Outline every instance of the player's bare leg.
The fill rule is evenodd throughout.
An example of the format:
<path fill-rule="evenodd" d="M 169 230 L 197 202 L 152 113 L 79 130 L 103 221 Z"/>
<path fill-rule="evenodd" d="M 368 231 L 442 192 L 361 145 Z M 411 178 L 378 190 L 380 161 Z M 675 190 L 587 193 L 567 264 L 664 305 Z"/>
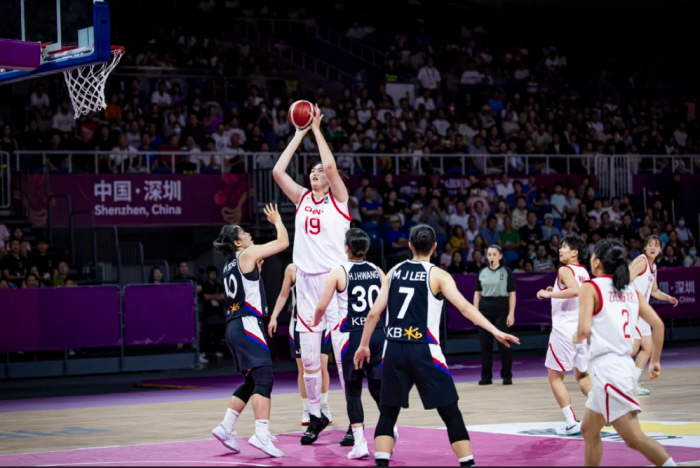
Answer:
<path fill-rule="evenodd" d="M 601 429 L 605 426 L 605 419 L 602 415 L 587 408 L 581 426 L 581 433 L 585 442 L 585 466 L 599 466 L 602 459 L 603 451 L 603 445 L 600 433 Z"/>
<path fill-rule="evenodd" d="M 653 344 L 651 336 L 642 336 L 640 342 L 640 348 L 635 360 L 635 368 L 636 386 L 635 395 L 642 396 L 649 395 L 650 391 L 639 384 L 639 380 L 650 358 Z M 637 340 L 635 340 L 636 345 Z"/>
<path fill-rule="evenodd" d="M 580 372 L 578 369 L 574 368 L 574 374 L 580 389 L 584 396 L 588 396 L 593 386 L 592 380 L 590 376 L 587 372 Z"/>
<path fill-rule="evenodd" d="M 612 422 L 613 427 L 624 440 L 627 446 L 639 452 L 643 455 L 656 466 L 674 466 L 675 463 L 666 450 L 656 441 L 645 435 L 641 429 L 636 413 L 630 412 Z"/>
<path fill-rule="evenodd" d="M 575 435 L 580 433 L 580 427 L 577 421 L 571 402 L 571 398 L 564 383 L 565 371 L 558 371 L 548 368 L 548 377 L 551 388 L 555 398 L 565 418 L 566 422 L 565 426 L 556 430 L 558 435 Z"/>
<path fill-rule="evenodd" d="M 309 423 L 309 403 L 306 391 L 306 389 L 303 377 L 304 370 L 303 365 L 301 358 L 296 358 L 298 373 L 297 383 L 303 406 L 303 412 L 301 420 L 301 425 L 306 427 Z"/>
<path fill-rule="evenodd" d="M 328 402 L 328 398 L 330 379 L 328 369 L 329 356 L 325 354 L 321 354 L 321 371 L 322 375 L 321 398 L 321 410 L 324 415 L 328 418 L 330 425 L 332 422 L 332 416 L 329 407 Z"/>

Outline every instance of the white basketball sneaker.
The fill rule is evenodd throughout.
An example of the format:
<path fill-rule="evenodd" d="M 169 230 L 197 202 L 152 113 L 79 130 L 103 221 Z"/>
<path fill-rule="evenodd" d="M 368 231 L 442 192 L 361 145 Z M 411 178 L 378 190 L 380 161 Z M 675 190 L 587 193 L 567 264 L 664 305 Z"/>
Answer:
<path fill-rule="evenodd" d="M 248 441 L 250 445 L 260 450 L 268 455 L 268 456 L 277 458 L 284 457 L 284 453 L 280 450 L 272 443 L 277 440 L 274 436 L 270 435 L 264 441 L 256 432 Z"/>
<path fill-rule="evenodd" d="M 301 419 L 301 426 L 308 426 L 310 422 L 310 414 L 308 410 L 304 410 Z"/>
<path fill-rule="evenodd" d="M 359 459 L 364 458 L 369 456 L 369 452 L 366 439 L 362 438 L 364 439 L 360 442 L 356 442 L 351 450 L 348 454 L 348 459 Z"/>
<path fill-rule="evenodd" d="M 329 422 L 328 424 L 332 424 L 332 416 L 328 405 L 322 405 L 321 408 L 321 412 L 324 416 L 325 415 Z"/>
<path fill-rule="evenodd" d="M 558 429 L 555 430 L 556 434 L 562 436 L 566 436 L 577 435 L 581 433 L 580 427 L 580 423 L 576 422 L 575 424 L 571 425 L 567 425 Z"/>
<path fill-rule="evenodd" d="M 635 391 L 635 395 L 638 396 L 645 396 L 650 395 L 651 391 L 642 386 L 638 384 Z"/>
<path fill-rule="evenodd" d="M 218 440 L 225 446 L 232 451 L 236 453 L 240 453 L 240 449 L 234 437 L 238 434 L 235 431 L 231 432 L 227 431 L 223 424 L 219 424 L 212 432 L 212 435 Z"/>

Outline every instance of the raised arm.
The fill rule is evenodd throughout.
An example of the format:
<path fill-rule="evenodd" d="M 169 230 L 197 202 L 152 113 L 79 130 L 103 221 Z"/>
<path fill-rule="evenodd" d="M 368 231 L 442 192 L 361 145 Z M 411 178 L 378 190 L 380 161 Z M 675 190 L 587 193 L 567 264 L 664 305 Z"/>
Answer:
<path fill-rule="evenodd" d="M 258 260 L 266 258 L 285 250 L 289 245 L 289 240 L 287 231 L 282 221 L 276 205 L 270 204 L 264 208 L 264 213 L 267 217 L 268 221 L 276 227 L 277 233 L 277 239 L 262 245 L 253 245 L 245 249 L 239 256 L 239 266 L 242 273 L 250 273 L 257 265 Z"/>
<path fill-rule="evenodd" d="M 567 266 L 562 266 L 558 272 L 558 280 L 566 286 L 566 289 L 559 291 L 540 290 L 537 294 L 537 298 L 540 299 L 546 298 L 567 299 L 579 297 L 579 285 L 575 278 L 573 271 Z"/>
<path fill-rule="evenodd" d="M 579 316 L 577 333 L 573 336 L 573 342 L 577 344 L 581 343 L 586 340 L 590 336 L 594 311 L 598 309 L 600 305 L 598 294 L 594 285 L 590 282 L 586 282 L 581 287 L 579 295 Z"/>
<path fill-rule="evenodd" d="M 652 332 L 652 351 L 649 369 L 649 375 L 651 380 L 656 379 L 659 375 L 661 370 L 660 363 L 660 357 L 664 342 L 664 334 L 665 328 L 663 322 L 658 315 L 641 294 L 638 294 L 639 300 L 639 316 L 647 322 L 651 326 Z"/>
<path fill-rule="evenodd" d="M 369 363 L 370 357 L 369 345 L 371 336 L 381 316 L 382 311 L 387 307 L 388 300 L 390 281 L 394 268 L 393 267 L 385 277 L 380 269 L 380 276 L 382 276 L 382 287 L 375 302 L 367 316 L 360 344 L 355 354 L 354 359 L 355 369 L 360 369 L 365 361 Z"/>
<path fill-rule="evenodd" d="M 324 171 L 328 179 L 334 198 L 339 202 L 343 203 L 348 201 L 348 193 L 344 182 L 337 168 L 336 162 L 323 134 L 320 127 L 323 116 L 318 106 L 319 105 L 315 105 L 315 114 L 311 125 L 319 150 Z"/>
<path fill-rule="evenodd" d="M 271 338 L 276 331 L 277 327 L 277 319 L 288 299 L 289 294 L 295 280 L 296 272 L 296 268 L 294 264 L 289 264 L 285 270 L 283 282 L 280 292 L 275 304 L 273 312 L 270 318 L 270 322 L 268 326 L 268 333 Z"/>
<path fill-rule="evenodd" d="M 517 337 L 504 333 L 496 328 L 492 323 L 481 314 L 477 308 L 464 298 L 464 296 L 460 293 L 452 276 L 443 270 L 433 267 L 430 271 L 430 286 L 434 294 L 442 293 L 448 301 L 458 308 L 461 314 L 476 325 L 493 334 L 495 338 L 509 348 L 510 346 L 509 342 L 520 343 Z"/>
<path fill-rule="evenodd" d="M 324 285 L 321 296 L 315 310 L 313 326 L 317 326 L 321 321 L 329 304 L 337 290 L 344 290 L 346 285 L 345 270 L 341 265 L 331 270 Z"/>
<path fill-rule="evenodd" d="M 287 174 L 286 170 L 295 152 L 309 129 L 309 126 L 305 129 L 297 129 L 294 136 L 277 161 L 272 171 L 273 177 L 282 190 L 293 203 L 297 204 L 303 191 L 303 187 L 297 183 Z"/>

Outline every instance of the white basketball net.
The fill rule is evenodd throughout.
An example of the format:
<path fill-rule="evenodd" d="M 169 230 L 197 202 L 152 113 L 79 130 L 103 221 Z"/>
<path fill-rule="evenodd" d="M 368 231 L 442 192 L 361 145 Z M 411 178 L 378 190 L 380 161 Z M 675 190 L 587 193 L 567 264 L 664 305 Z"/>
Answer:
<path fill-rule="evenodd" d="M 75 113 L 74 116 L 77 120 L 81 115 L 86 115 L 92 111 L 97 112 L 107 107 L 105 96 L 105 84 L 109 75 L 119 62 L 125 50 L 116 48 L 112 50 L 111 59 L 107 62 L 87 67 L 81 67 L 69 70 L 63 72 Z"/>

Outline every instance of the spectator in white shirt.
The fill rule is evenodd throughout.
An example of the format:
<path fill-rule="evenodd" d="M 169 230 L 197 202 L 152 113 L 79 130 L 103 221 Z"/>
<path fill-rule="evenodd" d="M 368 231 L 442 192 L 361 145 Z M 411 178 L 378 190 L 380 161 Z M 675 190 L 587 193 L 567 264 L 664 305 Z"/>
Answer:
<path fill-rule="evenodd" d="M 60 104 L 59 111 L 53 116 L 52 123 L 52 129 L 63 133 L 67 133 L 72 132 L 76 125 L 75 120 L 73 114 L 70 110 L 68 101 L 62 100 Z"/>
<path fill-rule="evenodd" d="M 681 122 L 678 129 L 675 130 L 673 134 L 677 144 L 681 148 L 686 146 L 688 136 L 685 130 L 686 127 L 685 122 Z"/>
<path fill-rule="evenodd" d="M 448 128 L 451 126 L 450 122 L 445 119 L 445 113 L 443 109 L 438 110 L 437 118 L 433 120 L 432 124 L 436 127 L 437 133 L 441 136 L 445 136 Z"/>
<path fill-rule="evenodd" d="M 415 109 L 419 109 L 422 104 L 426 111 L 432 111 L 436 109 L 435 103 L 433 99 L 430 95 L 430 90 L 425 89 L 422 96 L 418 97 L 415 102 Z"/>
<path fill-rule="evenodd" d="M 521 61 L 519 65 L 518 69 L 515 70 L 514 75 L 514 79 L 519 82 L 524 82 L 530 78 L 530 74 L 529 70 L 525 67 L 524 63 Z"/>
<path fill-rule="evenodd" d="M 165 82 L 161 81 L 158 86 L 158 89 L 152 93 L 151 98 L 151 104 L 157 104 L 161 107 L 167 107 L 172 105 L 172 100 L 170 95 L 167 91 Z"/>
<path fill-rule="evenodd" d="M 231 137 L 227 138 L 224 132 L 224 124 L 218 124 L 216 128 L 216 132 L 211 135 L 215 145 L 215 150 L 219 152 L 224 152 L 228 148 L 231 141 Z"/>
<path fill-rule="evenodd" d="M 595 218 L 598 226 L 600 226 L 601 216 L 604 212 L 602 208 L 602 201 L 598 198 L 596 198 L 593 203 L 593 209 L 587 213 L 589 218 L 591 217 Z"/>
<path fill-rule="evenodd" d="M 448 224 L 452 227 L 459 225 L 466 231 L 468 228 L 469 220 L 469 216 L 466 212 L 466 206 L 463 201 L 459 201 L 456 205 L 456 209 L 457 211 L 449 216 Z"/>
<path fill-rule="evenodd" d="M 599 118 L 597 113 L 593 112 L 592 115 L 592 120 L 587 122 L 587 127 L 590 129 L 594 129 L 597 133 L 601 133 L 604 131 L 604 127 L 603 123 L 599 121 Z"/>
<path fill-rule="evenodd" d="M 428 60 L 427 65 L 421 67 L 418 73 L 417 78 L 423 88 L 431 90 L 437 90 L 439 86 L 441 79 L 440 73 L 434 66 L 434 62 L 432 57 L 429 57 Z"/>
<path fill-rule="evenodd" d="M 137 150 L 132 146 L 128 145 L 127 135 L 123 134 L 118 137 L 118 145 L 112 149 L 108 162 L 108 166 L 113 173 L 128 172 L 134 172 L 140 170 L 141 164 L 141 160 L 140 155 L 136 154 Z"/>
<path fill-rule="evenodd" d="M 473 62 L 469 62 L 467 66 L 467 70 L 463 72 L 460 79 L 460 83 L 464 85 L 476 85 L 481 83 L 483 76 L 480 72 L 476 70 Z"/>
<path fill-rule="evenodd" d="M 141 144 L 141 133 L 138 124 L 139 123 L 135 120 L 129 124 L 129 128 L 126 134 L 128 143 L 130 146 L 137 147 Z"/>
<path fill-rule="evenodd" d="M 514 193 L 514 189 L 512 181 L 509 178 L 508 174 L 504 173 L 501 178 L 500 183 L 496 185 L 496 190 L 499 197 L 506 199 L 510 195 Z"/>
<path fill-rule="evenodd" d="M 36 87 L 36 91 L 30 95 L 30 107 L 39 109 L 41 108 L 50 107 L 50 102 L 48 94 L 45 93 L 45 88 L 43 83 L 39 83 Z"/>

